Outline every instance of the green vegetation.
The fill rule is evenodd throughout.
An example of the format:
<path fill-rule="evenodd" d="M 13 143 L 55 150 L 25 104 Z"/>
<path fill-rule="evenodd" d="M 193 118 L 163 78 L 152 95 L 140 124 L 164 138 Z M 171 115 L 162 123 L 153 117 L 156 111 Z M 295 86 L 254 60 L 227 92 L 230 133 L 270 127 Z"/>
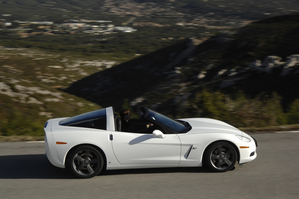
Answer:
<path fill-rule="evenodd" d="M 10 114 L 6 120 L 2 121 L 0 125 L 1 126 L 0 131 L 3 136 L 20 135 L 34 135 L 34 136 L 43 134 L 42 130 L 43 128 L 41 121 L 34 121 L 33 118 L 37 116 L 35 115 L 31 115 L 27 113 L 22 113 L 14 108 L 15 109 L 10 110 Z"/>
<path fill-rule="evenodd" d="M 212 15 L 216 18 L 227 17 L 231 18 L 235 16 L 241 18 L 255 20 L 259 19 L 264 18 L 268 15 L 279 15 L 288 13 L 296 8 L 298 1 L 294 0 L 285 1 L 281 0 L 274 1 L 268 0 L 249 0 L 245 1 L 237 0 L 232 0 L 228 1 L 224 0 L 205 0 L 207 1 L 201 0 L 202 1 L 194 0 L 179 0 L 181 1 L 175 0 L 177 1 L 173 1 L 173 5 L 181 12 L 186 12 L 194 14 L 208 14 Z M 169 2 L 169 0 L 135 0 L 141 2 L 151 2 L 162 3 Z"/>
<path fill-rule="evenodd" d="M 219 89 L 219 83 L 222 79 L 213 79 L 220 69 L 229 69 L 239 66 L 238 71 L 248 67 L 249 63 L 257 59 L 262 60 L 269 55 L 277 55 L 284 59 L 291 54 L 298 54 L 299 28 L 299 14 L 287 15 L 254 22 L 236 31 L 228 23 L 239 25 L 245 20 L 266 18 L 265 12 L 274 15 L 291 12 L 299 2 L 294 0 L 286 2 L 281 0 L 276 1 L 262 0 L 241 1 L 235 0 L 229 2 L 220 0 L 199 1 L 193 0 L 176 1 L 162 0 L 138 0 L 134 2 L 155 2 L 149 14 L 143 15 L 143 8 L 135 8 L 131 14 L 123 14 L 132 8 L 125 8 L 122 14 L 109 11 L 119 7 L 104 8 L 104 0 L 59 0 L 55 1 L 37 0 L 27 0 L 26 2 L 14 1 L 0 1 L 0 14 L 13 14 L 9 16 L 2 16 L 0 23 L 0 46 L 6 46 L 0 49 L 0 111 L 0 141 L 2 136 L 43 136 L 43 124 L 50 118 L 70 116 L 97 109 L 107 105 L 113 105 L 116 109 L 129 108 L 132 101 L 140 97 L 144 100 L 136 106 L 154 107 L 157 111 L 175 118 L 190 117 L 208 117 L 218 119 L 239 127 L 257 128 L 280 125 L 295 124 L 299 122 L 299 90 L 296 86 L 299 82 L 299 74 L 293 74 L 292 78 L 282 77 L 280 69 L 275 69 L 271 76 L 256 72 L 241 83 L 228 88 Z M 70 19 L 110 20 L 117 26 L 131 26 L 138 32 L 128 33 L 120 32 L 102 35 L 93 35 L 65 28 L 58 25 L 69 21 Z M 214 25 L 218 25 L 223 30 L 231 30 L 231 32 L 217 34 L 197 47 L 192 56 L 173 64 L 169 64 L 190 44 L 188 38 L 196 36 L 201 40 L 216 33 L 219 29 L 209 29 Z M 17 23 L 12 20 L 53 21 L 55 25 L 42 29 L 35 24 Z M 203 81 L 196 79 L 199 73 L 211 67 Z M 102 87 L 95 92 L 90 93 L 85 90 Z M 103 60 L 116 61 L 111 64 L 107 63 L 101 65 Z M 193 22 L 185 26 L 176 25 L 177 22 L 184 23 Z M 13 22 L 12 26 L 5 27 L 4 22 Z M 164 11 L 159 11 L 161 5 L 166 6 Z M 105 95 L 92 96 L 105 91 Z M 82 97 L 78 98 L 63 91 Z M 139 25 L 133 26 L 134 21 Z"/>
<path fill-rule="evenodd" d="M 193 57 L 201 63 L 204 60 L 212 64 L 216 67 L 223 68 L 229 68 L 237 66 L 240 66 L 245 69 L 251 61 L 258 60 L 263 60 L 266 56 L 273 55 L 279 56 L 285 60 L 287 56 L 299 53 L 297 46 L 299 45 L 299 14 L 290 14 L 253 22 L 238 30 L 235 34 L 231 33 L 225 34 L 219 34 L 198 47 L 194 56 Z"/>
<path fill-rule="evenodd" d="M 137 105 L 152 107 L 157 111 L 174 118 L 195 117 L 208 117 L 225 121 L 237 127 L 265 127 L 298 123 L 296 104 L 299 97 L 298 84 L 299 74 L 295 73 L 290 76 L 281 76 L 282 68 L 275 68 L 269 73 L 252 70 L 244 75 L 229 76 L 221 78 L 214 78 L 221 69 L 233 69 L 237 71 L 241 71 L 248 67 L 249 63 L 257 59 L 263 60 L 266 56 L 275 54 L 284 58 L 293 54 L 299 54 L 297 46 L 299 31 L 298 14 L 292 14 L 268 19 L 252 23 L 233 34 L 229 33 L 219 34 L 197 46 L 191 60 L 184 60 L 170 68 L 165 67 L 176 57 L 185 50 L 190 40 L 184 40 L 178 43 L 114 67 L 81 80 L 70 86 L 66 91 L 81 96 L 80 89 L 92 87 L 94 78 L 100 76 L 104 77 L 109 76 L 113 89 L 103 97 L 97 96 L 90 92 L 84 92 L 90 94 L 89 99 L 98 99 L 94 101 L 104 106 L 108 103 L 119 106 L 123 103 L 122 99 L 128 99 L 132 101 L 141 96 L 144 100 Z M 227 87 L 220 87 L 221 81 L 241 78 L 240 82 Z M 198 76 L 204 70 L 207 76 L 199 81 Z M 286 47 L 281 49 L 275 45 L 285 45 Z M 288 39 L 289 37 L 295 40 Z"/>
<path fill-rule="evenodd" d="M 298 123 L 299 119 L 299 99 L 296 99 L 290 106 L 290 108 L 289 108 L 287 116 L 288 122 L 289 123 L 291 124 Z"/>
<path fill-rule="evenodd" d="M 66 52 L 78 55 L 82 54 L 89 56 L 99 56 L 107 59 L 107 56 L 116 56 L 133 58 L 137 54 L 146 54 L 154 51 L 166 46 L 176 43 L 181 40 L 198 34 L 205 29 L 200 28 L 190 30 L 179 27 L 176 28 L 172 27 L 139 27 L 137 32 L 133 33 L 120 33 L 109 35 L 105 35 L 91 36 L 86 34 L 80 33 L 72 35 L 73 34 L 51 35 L 36 35 L 25 38 L 21 38 L 19 35 L 4 34 L 0 32 L 0 45 L 15 48 L 35 48 L 57 53 L 66 53 Z"/>
<path fill-rule="evenodd" d="M 12 101 L 3 95 L 1 95 L 0 106 L 1 106 L 0 121 L 0 136 L 40 136 L 44 135 L 43 127 L 45 123 L 49 118 L 49 116 L 41 115 L 41 113 L 48 111 L 51 113 L 51 117 L 67 117 L 94 110 L 100 108 L 94 105 L 92 106 L 88 105 L 88 103 L 83 100 L 76 100 L 76 103 L 72 102 L 56 103 L 53 102 L 42 105 L 26 104 L 22 104 Z M 82 101 L 82 106 L 75 105 L 80 101 Z M 45 110 L 46 111 L 41 111 L 41 107 Z"/>
<path fill-rule="evenodd" d="M 133 0 L 132 2 L 144 3 L 145 2 L 153 2 L 161 6 L 165 6 L 168 2 L 177 10 L 184 13 L 193 14 L 209 14 L 219 18 L 224 17 L 236 17 L 256 20 L 265 17 L 265 13 L 273 15 L 285 14 L 297 8 L 298 4 L 298 0 L 290 0 L 286 1 L 282 0 L 273 1 L 269 0 L 247 0 L 249 1 L 233 0 L 228 1 L 222 0 L 207 0 L 209 1 L 187 0 L 174 1 L 164 0 Z M 107 11 L 103 8 L 104 0 L 87 0 L 83 1 L 73 0 L 58 0 L 54 1 L 32 0 L 27 0 L 25 1 L 0 1 L 1 6 L 0 9 L 0 13 L 15 13 L 13 18 L 21 19 L 28 18 L 28 20 L 35 20 L 49 16 L 53 19 L 59 20 L 63 14 L 73 17 L 78 16 L 76 17 L 91 18 L 100 15 L 100 13 Z M 121 0 L 119 3 L 123 3 Z"/>
<path fill-rule="evenodd" d="M 83 16 L 88 17 L 88 14 L 85 9 L 92 8 L 98 8 L 102 6 L 103 0 L 78 1 L 79 0 L 57 0 L 53 1 L 39 0 L 27 0 L 25 1 L 0 1 L 0 13 L 12 13 L 14 14 L 10 17 L 14 20 L 55 20 L 61 20 L 62 15 L 68 15 L 73 17 L 76 16 Z"/>
<path fill-rule="evenodd" d="M 282 103 L 282 97 L 276 93 L 268 94 L 261 94 L 256 97 L 251 97 L 240 91 L 233 94 L 227 94 L 220 92 L 205 89 L 194 94 L 193 97 L 190 97 L 187 103 L 184 102 L 171 105 L 173 98 L 172 92 L 167 92 L 165 89 L 164 93 L 152 92 L 148 96 L 146 102 L 139 104 L 139 106 L 146 105 L 153 101 L 153 103 L 161 102 L 163 97 L 163 103 L 161 103 L 157 111 L 158 111 L 173 118 L 184 118 L 195 117 L 212 118 L 226 122 L 238 128 L 246 129 L 246 131 L 272 131 L 291 130 L 298 129 L 298 125 L 293 124 L 298 124 L 299 118 L 299 101 L 298 99 L 289 105 L 287 110 L 285 112 Z M 287 130 L 278 126 L 288 126 Z"/>
<path fill-rule="evenodd" d="M 208 92 L 206 89 L 201 92 L 196 94 L 194 98 L 190 101 L 187 109 L 182 113 L 178 113 L 184 117 L 203 117 L 212 118 L 224 121 L 234 126 L 239 127 L 257 127 L 276 126 L 281 125 L 298 123 L 298 121 L 290 119 L 289 113 L 284 113 L 281 104 L 281 98 L 275 93 L 269 96 L 265 95 L 261 95 L 255 98 L 246 97 L 244 93 L 240 92 L 233 96 L 228 95 L 218 92 Z M 294 112 L 299 107 L 295 107 L 292 105 L 289 112 Z"/>
<path fill-rule="evenodd" d="M 67 67 L 68 65 L 72 66 L 76 60 L 68 55 L 55 54 L 47 52 L 37 51 L 33 51 L 29 49 L 0 49 L 0 69 L 1 73 L 0 80 L 0 136 L 24 136 L 24 139 L 29 139 L 25 136 L 40 136 L 44 135 L 43 128 L 46 121 L 51 118 L 71 116 L 98 109 L 100 106 L 74 96 L 69 95 L 56 89 L 69 85 L 71 80 L 82 78 L 81 73 L 93 73 L 99 69 L 91 66 L 81 65 L 74 67 Z M 85 57 L 75 57 L 83 62 Z M 58 68 L 51 68 L 51 66 L 58 66 Z M 73 69 L 68 73 L 69 68 Z"/>
<path fill-rule="evenodd" d="M 185 69 L 184 74 L 185 82 L 195 74 L 200 72 L 210 65 L 211 67 L 205 78 L 205 83 L 203 84 L 207 87 L 216 88 L 212 91 L 217 91 L 219 83 L 224 79 L 213 80 L 220 70 L 225 69 L 235 69 L 239 71 L 246 69 L 250 63 L 256 60 L 263 61 L 265 57 L 272 55 L 281 57 L 282 61 L 286 61 L 287 57 L 294 54 L 299 54 L 298 46 L 299 44 L 299 14 L 290 14 L 258 21 L 252 23 L 238 30 L 235 34 L 229 33 L 217 35 L 198 46 L 192 58 L 197 61 Z M 276 67 L 270 74 L 266 74 L 258 72 L 254 72 L 242 82 L 231 87 L 220 89 L 224 94 L 232 94 L 242 90 L 247 96 L 256 97 L 263 93 L 271 94 L 275 92 L 282 97 L 281 101 L 285 112 L 295 99 L 299 98 L 299 91 L 296 85 L 298 85 L 298 73 L 294 73 L 291 78 L 289 77 L 281 76 L 282 69 Z"/>

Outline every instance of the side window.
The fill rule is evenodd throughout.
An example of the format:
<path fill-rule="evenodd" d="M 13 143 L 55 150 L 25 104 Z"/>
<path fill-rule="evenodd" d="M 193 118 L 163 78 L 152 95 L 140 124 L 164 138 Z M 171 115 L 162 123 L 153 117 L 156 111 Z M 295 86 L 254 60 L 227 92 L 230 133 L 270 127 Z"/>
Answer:
<path fill-rule="evenodd" d="M 59 122 L 59 125 L 68 126 L 80 127 L 89 128 L 99 129 L 106 130 L 106 109 L 102 109 L 100 110 L 94 111 L 68 118 L 64 119 Z"/>
<path fill-rule="evenodd" d="M 98 119 L 94 121 L 94 128 L 99 129 L 106 130 L 107 126 L 106 128 L 106 116 L 104 117 L 98 118 Z"/>
<path fill-rule="evenodd" d="M 92 128 L 106 130 L 106 117 L 104 116 L 105 117 L 97 118 L 96 118 L 92 120 L 86 121 L 82 121 L 82 122 L 70 125 L 69 126 L 81 127 L 88 128 Z"/>

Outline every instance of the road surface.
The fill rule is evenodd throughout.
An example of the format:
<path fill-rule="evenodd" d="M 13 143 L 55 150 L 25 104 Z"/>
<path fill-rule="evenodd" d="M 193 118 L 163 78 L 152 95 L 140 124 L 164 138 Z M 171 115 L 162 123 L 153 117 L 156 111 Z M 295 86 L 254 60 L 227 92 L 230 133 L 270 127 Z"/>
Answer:
<path fill-rule="evenodd" d="M 263 134 L 252 134 L 257 140 L 259 145 L 258 150 L 258 156 L 256 160 L 241 167 L 237 166 L 235 170 L 224 173 L 213 173 L 208 171 L 203 168 L 190 168 L 152 169 L 107 171 L 103 174 L 90 179 L 75 179 L 69 174 L 65 170 L 52 167 L 48 162 L 44 154 L 44 143 L 32 142 L 0 143 L 0 197 L 4 199 L 20 198 L 24 199 L 47 198 L 63 199 L 72 198 L 99 198 L 103 199 L 110 198 L 116 199 L 121 198 L 135 199 L 150 198 L 169 198 L 173 199 L 182 198 L 186 198 L 190 199 L 195 198 L 227 198 L 232 199 L 236 198 L 249 199 L 279 199 L 283 198 L 294 199 L 299 198 L 299 143 L 299 133 L 267 133 Z"/>

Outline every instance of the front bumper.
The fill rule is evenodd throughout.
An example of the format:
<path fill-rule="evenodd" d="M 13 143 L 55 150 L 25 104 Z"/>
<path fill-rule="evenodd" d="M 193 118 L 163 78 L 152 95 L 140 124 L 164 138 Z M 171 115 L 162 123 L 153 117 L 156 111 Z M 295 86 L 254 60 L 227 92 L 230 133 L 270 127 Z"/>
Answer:
<path fill-rule="evenodd" d="M 256 139 L 254 139 L 251 135 L 250 137 L 255 141 L 253 142 L 248 143 L 248 148 L 244 148 L 241 146 L 239 146 L 240 157 L 239 164 L 243 164 L 249 162 L 250 162 L 257 158 L 257 154 L 256 150 L 258 145 Z"/>

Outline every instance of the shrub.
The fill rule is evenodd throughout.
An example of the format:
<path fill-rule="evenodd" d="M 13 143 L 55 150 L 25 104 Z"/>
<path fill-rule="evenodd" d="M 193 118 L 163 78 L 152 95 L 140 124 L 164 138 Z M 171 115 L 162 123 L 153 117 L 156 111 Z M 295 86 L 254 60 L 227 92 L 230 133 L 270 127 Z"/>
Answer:
<path fill-rule="evenodd" d="M 229 100 L 229 111 L 231 112 L 234 119 L 235 120 L 231 122 L 235 124 L 234 125 L 242 127 L 254 127 L 273 126 L 283 124 L 285 123 L 284 115 L 283 110 L 281 104 L 281 98 L 275 93 L 268 96 L 266 95 L 260 95 L 254 98 L 248 98 L 241 92 L 239 92 L 234 100 Z"/>
<path fill-rule="evenodd" d="M 189 105 L 186 112 L 190 113 L 186 116 L 189 117 L 205 117 L 228 121 L 229 117 L 229 113 L 227 107 L 225 103 L 225 95 L 221 93 L 217 92 L 215 93 L 211 93 L 205 90 L 200 93 L 197 93 L 194 98 Z"/>
<path fill-rule="evenodd" d="M 13 109 L 10 115 L 7 120 L 1 122 L 0 127 L 0 129 L 1 135 L 5 136 L 22 135 L 26 135 L 39 136 L 44 134 L 43 129 L 43 124 L 40 123 L 35 121 L 34 120 L 33 118 L 29 117 L 22 113 L 14 109 Z"/>
<path fill-rule="evenodd" d="M 299 99 L 296 99 L 290 106 L 287 119 L 288 120 L 288 124 L 294 124 L 299 123 Z"/>
<path fill-rule="evenodd" d="M 224 121 L 237 127 L 259 127 L 274 126 L 288 123 L 287 122 L 286 114 L 283 111 L 281 104 L 281 100 L 280 96 L 275 93 L 268 95 L 261 95 L 254 98 L 250 98 L 246 97 L 244 93 L 239 92 L 233 96 L 225 95 L 219 92 L 212 93 L 205 90 L 200 93 L 197 93 L 187 109 L 189 114 L 188 117 L 205 117 L 212 118 Z M 295 113 L 299 108 L 299 102 L 298 100 L 297 109 L 293 108 Z M 297 118 L 297 122 L 299 118 L 299 113 Z"/>

